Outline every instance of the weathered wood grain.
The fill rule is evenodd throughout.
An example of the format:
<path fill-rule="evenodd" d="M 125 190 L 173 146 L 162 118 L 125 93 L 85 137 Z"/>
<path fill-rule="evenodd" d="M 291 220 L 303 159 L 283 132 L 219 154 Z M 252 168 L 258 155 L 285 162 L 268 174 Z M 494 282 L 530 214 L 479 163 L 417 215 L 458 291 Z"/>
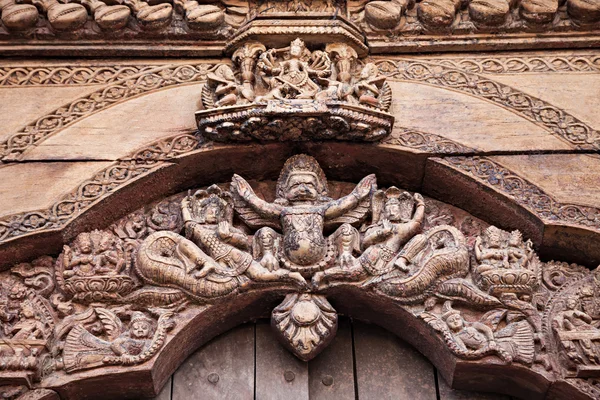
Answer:
<path fill-rule="evenodd" d="M 172 400 L 185 400 L 200 397 L 204 400 L 218 399 L 245 400 L 254 398 L 254 324 L 247 324 L 236 328 L 214 339 L 188 358 L 173 376 L 173 393 Z"/>
<path fill-rule="evenodd" d="M 276 339 L 269 324 L 262 321 L 256 324 L 256 387 L 255 400 L 277 400 L 284 399 L 309 400 L 309 374 L 308 363 L 301 361 L 283 347 Z"/>
<path fill-rule="evenodd" d="M 311 400 L 334 400 L 355 399 L 355 391 L 353 367 L 353 350 L 351 328 L 349 319 L 345 318 L 339 318 L 337 335 L 331 344 L 320 354 L 314 359 L 309 362 L 309 394 Z"/>
<path fill-rule="evenodd" d="M 356 373 L 359 399 L 364 400 L 404 399 L 419 400 L 436 400 L 436 390 L 433 366 L 419 353 L 415 349 L 392 334 L 376 326 L 359 322 L 354 322 L 354 340 L 356 356 Z"/>

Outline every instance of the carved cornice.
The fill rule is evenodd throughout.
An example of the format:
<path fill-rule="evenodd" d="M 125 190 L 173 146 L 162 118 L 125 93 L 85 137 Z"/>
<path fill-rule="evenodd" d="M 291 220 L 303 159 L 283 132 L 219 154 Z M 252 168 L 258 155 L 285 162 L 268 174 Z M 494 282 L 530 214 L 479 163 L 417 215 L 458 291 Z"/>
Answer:
<path fill-rule="evenodd" d="M 591 228 L 600 229 L 600 209 L 595 207 L 561 203 L 530 182 L 514 173 L 497 162 L 485 157 L 448 157 L 441 159 L 436 159 L 437 162 L 453 167 L 464 173 L 514 199 L 518 205 L 519 204 L 537 215 L 543 220 L 549 222 L 556 222 Z"/>
<path fill-rule="evenodd" d="M 507 85 L 496 82 L 486 77 L 443 65 L 411 60 L 378 60 L 376 62 L 382 74 L 392 79 L 418 82 L 457 91 L 488 100 L 509 110 L 547 129 L 579 149 L 592 150 L 600 149 L 600 133 L 574 116 L 544 101 L 517 90 Z"/>

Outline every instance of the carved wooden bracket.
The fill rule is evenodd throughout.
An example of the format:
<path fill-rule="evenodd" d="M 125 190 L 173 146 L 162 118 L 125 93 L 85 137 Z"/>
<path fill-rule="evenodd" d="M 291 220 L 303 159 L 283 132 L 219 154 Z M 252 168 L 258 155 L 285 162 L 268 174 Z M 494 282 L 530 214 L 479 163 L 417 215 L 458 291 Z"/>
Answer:
<path fill-rule="evenodd" d="M 79 390 L 103 387 L 98 396 L 155 393 L 182 360 L 199 345 L 232 326 L 272 309 L 272 325 L 284 345 L 304 361 L 315 357 L 336 334 L 337 312 L 373 321 L 399 334 L 428 356 L 455 387 L 492 390 L 530 398 L 561 395 L 597 398 L 600 369 L 600 281 L 598 271 L 559 262 L 542 262 L 519 231 L 503 231 L 451 206 L 394 188 L 379 189 L 372 174 L 355 185 L 328 181 L 314 158 L 298 154 L 287 160 L 277 182 L 252 185 L 236 174 L 232 182 L 174 196 L 140 209 L 103 230 L 82 233 L 55 258 L 48 256 L 20 264 L 0 274 L 0 318 L 2 325 L 0 344 L 0 384 L 55 390 L 64 399 L 77 398 Z M 495 376 L 490 387 L 484 377 Z"/>

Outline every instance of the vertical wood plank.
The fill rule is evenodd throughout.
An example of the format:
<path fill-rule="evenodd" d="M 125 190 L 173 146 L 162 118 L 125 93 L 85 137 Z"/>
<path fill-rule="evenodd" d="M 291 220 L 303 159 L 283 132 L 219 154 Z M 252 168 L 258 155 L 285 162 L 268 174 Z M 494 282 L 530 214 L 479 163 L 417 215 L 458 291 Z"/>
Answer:
<path fill-rule="evenodd" d="M 351 400 L 355 398 L 352 345 L 352 339 L 351 328 L 349 319 L 340 317 L 338 327 L 337 335 L 330 345 L 320 354 L 314 359 L 309 362 L 309 394 L 311 400 Z"/>
<path fill-rule="evenodd" d="M 154 400 L 171 400 L 172 388 L 172 383 L 173 377 L 170 377 L 163 387 L 161 391 L 158 396 L 153 399 Z"/>
<path fill-rule="evenodd" d="M 309 400 L 308 375 L 308 363 L 301 361 L 282 346 L 275 337 L 268 322 L 262 321 L 256 323 L 256 400 Z"/>
<path fill-rule="evenodd" d="M 209 342 L 186 360 L 173 376 L 173 393 L 172 400 L 184 400 L 200 398 L 204 400 L 221 399 L 249 400 L 254 398 L 254 324 L 246 324 L 225 333 Z"/>
<path fill-rule="evenodd" d="M 406 399 L 415 400 L 436 400 L 436 393 L 434 370 L 433 365 L 415 349 L 392 334 L 376 326 L 355 321 L 353 323 L 358 395 L 360 400 Z"/>
<path fill-rule="evenodd" d="M 444 379 L 438 374 L 438 383 L 440 398 L 440 400 L 510 400 L 509 396 L 491 393 L 487 393 L 466 391 L 457 390 L 450 388 Z"/>

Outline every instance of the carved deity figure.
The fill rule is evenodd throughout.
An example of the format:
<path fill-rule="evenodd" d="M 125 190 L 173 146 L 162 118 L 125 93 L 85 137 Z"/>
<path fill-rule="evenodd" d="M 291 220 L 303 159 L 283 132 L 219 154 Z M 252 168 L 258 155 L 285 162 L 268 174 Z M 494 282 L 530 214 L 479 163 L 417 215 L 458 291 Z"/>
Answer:
<path fill-rule="evenodd" d="M 65 245 L 63 255 L 63 276 L 66 278 L 75 277 L 91 277 L 97 275 L 116 275 L 122 272 L 125 265 L 122 248 L 118 246 L 113 235 L 107 232 L 95 231 L 89 233 L 82 233 L 77 236 L 73 248 Z"/>
<path fill-rule="evenodd" d="M 380 74 L 377 66 L 372 63 L 367 63 L 361 72 L 358 82 L 355 83 L 354 87 L 354 91 L 359 103 L 376 108 L 380 106 L 380 102 L 379 98 L 382 92 L 382 89 L 386 79 L 386 77 Z"/>
<path fill-rule="evenodd" d="M 557 314 L 553 320 L 553 327 L 558 333 L 561 343 L 570 359 L 577 364 L 600 364 L 600 356 L 591 339 L 600 339 L 600 331 L 593 323 L 592 317 L 586 313 L 578 309 L 579 304 L 579 300 L 578 296 L 571 296 L 566 299 L 565 308 Z M 577 347 L 576 343 L 580 344 Z"/>
<path fill-rule="evenodd" d="M 11 328 L 9 332 L 13 340 L 23 340 L 44 339 L 47 329 L 36 312 L 33 304 L 28 300 L 26 300 L 22 303 L 18 321 Z"/>
<path fill-rule="evenodd" d="M 277 200 L 273 203 L 269 203 L 259 198 L 248 183 L 238 175 L 234 175 L 232 182 L 232 190 L 237 198 L 236 209 L 245 220 L 251 219 L 253 223 L 270 224 L 283 227 L 282 261 L 286 265 L 290 265 L 299 271 L 323 261 L 330 246 L 323 233 L 325 223 L 345 216 L 352 211 L 364 214 L 367 210 L 357 208 L 374 190 L 376 182 L 374 175 L 369 175 L 360 182 L 350 194 L 337 200 L 326 197 L 327 189 L 324 174 L 317 162 L 311 157 L 304 155 L 297 155 L 287 161 L 280 176 L 277 187 Z M 351 221 L 357 220 L 349 215 Z"/>
<path fill-rule="evenodd" d="M 321 280 L 361 280 L 369 276 L 378 276 L 389 272 L 394 269 L 393 259 L 404 244 L 420 230 L 424 216 L 425 202 L 420 194 L 411 195 L 406 192 L 402 192 L 394 186 L 384 191 L 379 191 L 373 195 L 373 223 L 366 229 L 362 243 L 362 247 L 366 249 L 359 258 L 351 265 L 345 263 L 336 268 L 332 268 L 316 274 L 313 279 L 313 284 L 318 286 Z M 352 239 L 352 231 L 349 231 L 349 239 Z"/>
<path fill-rule="evenodd" d="M 468 322 L 464 319 L 460 311 L 453 309 L 451 301 L 446 301 L 442 308 L 441 320 L 432 314 L 425 312 L 420 315 L 425 320 L 436 330 L 443 333 L 447 344 L 452 352 L 461 357 L 469 359 L 480 358 L 486 355 L 495 354 L 506 362 L 516 361 L 530 366 L 535 358 L 534 334 L 531 327 L 520 314 L 508 312 L 504 310 L 493 310 L 482 316 L 480 321 Z"/>
<path fill-rule="evenodd" d="M 539 283 L 538 278 L 539 262 L 533 250 L 531 241 L 523 242 L 520 231 L 507 232 L 490 225 L 481 236 L 476 239 L 474 247 L 475 257 L 477 264 L 474 268 L 474 279 L 478 286 L 492 294 L 498 296 L 502 293 L 512 293 L 516 295 L 528 295 L 532 293 Z"/>
<path fill-rule="evenodd" d="M 263 79 L 271 90 L 263 96 L 257 97 L 257 102 L 274 99 L 313 99 L 321 87 L 311 79 L 323 79 L 331 74 L 331 62 L 327 54 L 321 51 L 310 52 L 301 39 L 294 39 L 288 48 L 278 49 L 270 49 L 262 53 L 258 62 L 258 68 L 264 72 Z M 287 52 L 287 58 L 281 61 L 277 61 L 277 53 Z"/>
<path fill-rule="evenodd" d="M 305 285 L 305 280 L 300 274 L 281 269 L 270 271 L 254 259 L 248 248 L 248 237 L 232 225 L 233 210 L 231 195 L 214 185 L 206 190 L 200 190 L 193 196 L 186 197 L 182 202 L 182 214 L 188 239 L 170 231 L 161 231 L 151 234 L 142 244 L 138 253 L 137 268 L 140 275 L 150 283 L 159 286 L 177 287 L 190 296 L 200 300 L 223 296 L 248 287 L 251 281 L 263 282 L 276 281 L 284 281 L 291 282 L 301 287 Z"/>
<path fill-rule="evenodd" d="M 163 346 L 166 335 L 166 331 L 172 328 L 173 323 L 170 319 L 173 313 L 167 312 L 163 313 L 156 322 L 140 312 L 133 312 L 128 329 L 125 328 L 121 320 L 113 311 L 102 308 L 94 308 L 95 312 L 101 323 L 103 336 L 99 337 L 91 333 L 82 324 L 77 324 L 70 330 L 64 343 L 63 358 L 65 372 L 70 372 L 108 365 L 131 365 L 143 362 L 152 357 Z"/>
<path fill-rule="evenodd" d="M 207 77 L 207 85 L 213 90 L 217 100 L 213 105 L 217 107 L 233 105 L 238 102 L 238 94 L 239 90 L 233 70 L 228 65 L 220 65 L 215 71 L 208 74 Z"/>

